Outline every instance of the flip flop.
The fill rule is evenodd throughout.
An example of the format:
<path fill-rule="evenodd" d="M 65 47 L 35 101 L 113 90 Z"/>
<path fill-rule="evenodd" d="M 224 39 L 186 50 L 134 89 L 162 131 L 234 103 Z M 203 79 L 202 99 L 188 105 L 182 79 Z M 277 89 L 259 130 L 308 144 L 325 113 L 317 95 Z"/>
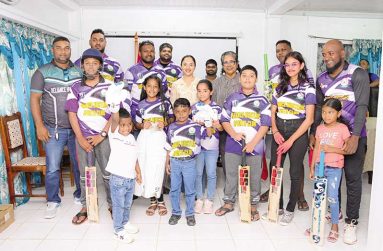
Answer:
<path fill-rule="evenodd" d="M 339 233 L 333 230 L 331 230 L 327 238 L 328 241 L 334 243 L 338 240 L 339 236 Z"/>
<path fill-rule="evenodd" d="M 265 192 L 260 196 L 260 202 L 263 203 L 268 202 L 269 194 L 269 190 Z"/>
<path fill-rule="evenodd" d="M 223 216 L 228 213 L 234 211 L 234 207 L 232 206 L 231 208 L 227 208 L 223 206 L 221 206 L 217 211 L 216 209 L 215 215 L 218 216 Z M 217 213 L 219 212 L 222 212 L 222 214 Z"/>
<path fill-rule="evenodd" d="M 76 220 L 72 219 L 72 223 L 76 225 L 80 225 L 81 224 L 87 220 L 87 212 L 81 212 L 81 211 L 75 215 Z M 84 217 L 83 220 L 80 220 L 80 217 Z"/>
<path fill-rule="evenodd" d="M 251 221 L 258 221 L 260 218 L 259 211 L 256 209 L 257 208 L 252 206 L 251 209 Z"/>
<path fill-rule="evenodd" d="M 309 210 L 309 206 L 306 200 L 301 200 L 297 202 L 298 206 L 298 210 L 303 211 L 307 211 Z"/>

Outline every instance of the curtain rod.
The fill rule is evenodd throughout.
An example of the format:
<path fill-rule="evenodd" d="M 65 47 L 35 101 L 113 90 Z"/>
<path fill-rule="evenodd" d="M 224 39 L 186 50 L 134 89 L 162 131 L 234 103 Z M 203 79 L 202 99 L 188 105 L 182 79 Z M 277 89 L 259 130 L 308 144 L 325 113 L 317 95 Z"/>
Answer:
<path fill-rule="evenodd" d="M 352 42 L 353 40 L 352 39 L 348 39 L 336 38 L 323 37 L 311 35 L 309 35 L 310 38 L 314 38 L 325 39 L 338 39 L 339 40 Z"/>

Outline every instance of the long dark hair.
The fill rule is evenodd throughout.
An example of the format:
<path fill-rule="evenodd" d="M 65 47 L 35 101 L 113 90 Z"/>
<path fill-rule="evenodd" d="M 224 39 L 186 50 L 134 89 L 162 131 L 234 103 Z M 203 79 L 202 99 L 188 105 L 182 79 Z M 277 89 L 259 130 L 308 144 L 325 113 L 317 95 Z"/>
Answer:
<path fill-rule="evenodd" d="M 306 64 L 303 57 L 301 53 L 296 51 L 292 51 L 287 54 L 283 63 L 284 64 L 285 64 L 286 60 L 291 57 L 297 60 L 302 64 L 303 62 L 304 66 L 298 74 L 298 84 L 299 86 L 307 82 L 308 81 Z M 285 67 L 283 66 L 280 72 L 279 78 L 280 82 L 276 89 L 278 96 L 282 96 L 283 94 L 287 92 L 288 87 L 290 83 L 290 77 L 287 73 Z"/>
<path fill-rule="evenodd" d="M 147 83 L 152 79 L 156 81 L 158 85 L 159 89 L 159 91 L 157 94 L 157 99 L 158 97 L 161 101 L 161 105 L 162 105 L 164 109 L 163 118 L 164 116 L 164 121 L 168 122 L 168 114 L 165 102 L 167 100 L 164 94 L 161 82 L 162 82 L 160 78 L 154 74 L 149 76 L 144 80 L 143 85 L 144 86 L 146 87 Z M 140 101 L 147 99 L 148 96 L 146 91 L 143 87 L 142 89 L 140 99 Z"/>
<path fill-rule="evenodd" d="M 334 109 L 338 112 L 340 112 L 342 109 L 342 104 L 340 100 L 335 98 L 329 98 L 325 100 L 323 106 L 322 104 L 322 108 L 326 106 Z M 342 117 L 341 115 L 337 120 L 340 123 L 342 123 L 349 127 L 348 123 L 346 123 Z M 349 129 L 350 131 L 350 128 Z"/>

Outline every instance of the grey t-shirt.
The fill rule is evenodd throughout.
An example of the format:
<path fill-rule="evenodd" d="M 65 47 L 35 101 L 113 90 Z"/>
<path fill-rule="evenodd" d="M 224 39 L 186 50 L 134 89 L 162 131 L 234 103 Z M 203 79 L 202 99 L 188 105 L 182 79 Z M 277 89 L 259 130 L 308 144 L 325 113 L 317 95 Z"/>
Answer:
<path fill-rule="evenodd" d="M 241 87 L 239 80 L 240 74 L 236 73 L 235 77 L 231 79 L 229 78 L 225 75 L 220 76 L 220 77 L 213 81 L 213 91 L 212 100 L 217 103 L 220 107 L 223 107 L 225 101 L 228 96 L 235 92 L 239 91 Z"/>

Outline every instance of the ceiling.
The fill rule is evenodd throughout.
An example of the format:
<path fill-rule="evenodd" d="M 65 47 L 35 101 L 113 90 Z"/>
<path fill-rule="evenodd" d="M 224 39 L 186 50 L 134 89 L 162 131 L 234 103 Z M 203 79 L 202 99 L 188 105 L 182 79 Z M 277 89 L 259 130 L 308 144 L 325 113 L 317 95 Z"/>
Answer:
<path fill-rule="evenodd" d="M 118 6 L 135 7 L 160 8 L 175 9 L 179 8 L 198 9 L 223 9 L 227 10 L 234 9 L 239 10 L 237 9 L 252 11 L 268 11 L 269 14 L 285 14 L 289 12 L 343 12 L 366 13 L 383 14 L 383 0 L 71 0 L 81 6 L 88 7 L 99 7 L 103 6 L 110 7 Z"/>

